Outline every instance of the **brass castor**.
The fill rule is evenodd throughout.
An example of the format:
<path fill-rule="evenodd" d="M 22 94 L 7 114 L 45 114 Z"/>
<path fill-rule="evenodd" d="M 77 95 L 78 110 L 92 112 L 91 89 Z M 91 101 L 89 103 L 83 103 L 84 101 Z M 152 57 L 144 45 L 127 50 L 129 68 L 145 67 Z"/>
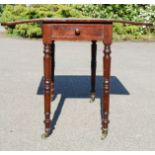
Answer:
<path fill-rule="evenodd" d="M 95 100 L 96 95 L 94 93 L 92 94 L 91 95 L 90 103 L 94 102 Z"/>
<path fill-rule="evenodd" d="M 108 133 L 108 128 L 102 128 L 102 133 L 101 140 L 103 140 L 107 137 Z"/>
<path fill-rule="evenodd" d="M 47 139 L 45 138 L 49 137 L 50 133 L 51 135 L 51 130 L 49 129 L 45 129 L 45 134 L 44 132 L 41 136 L 42 139 Z"/>

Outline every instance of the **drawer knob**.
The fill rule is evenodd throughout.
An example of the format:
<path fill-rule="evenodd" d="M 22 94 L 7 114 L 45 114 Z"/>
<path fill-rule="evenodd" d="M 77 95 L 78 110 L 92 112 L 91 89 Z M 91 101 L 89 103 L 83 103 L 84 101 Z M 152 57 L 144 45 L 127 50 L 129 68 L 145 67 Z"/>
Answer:
<path fill-rule="evenodd" d="M 75 35 L 80 35 L 80 31 L 79 28 L 76 28 L 75 31 Z"/>

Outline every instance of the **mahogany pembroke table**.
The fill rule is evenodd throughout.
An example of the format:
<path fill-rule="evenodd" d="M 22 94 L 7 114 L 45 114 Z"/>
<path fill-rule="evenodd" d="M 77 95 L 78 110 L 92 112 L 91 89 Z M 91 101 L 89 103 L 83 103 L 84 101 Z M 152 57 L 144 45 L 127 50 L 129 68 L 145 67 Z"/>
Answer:
<path fill-rule="evenodd" d="M 87 40 L 92 42 L 91 49 L 91 100 L 94 101 L 95 97 L 95 92 L 96 92 L 95 88 L 96 70 L 96 51 L 97 47 L 96 43 L 98 40 L 104 42 L 104 47 L 103 54 L 104 52 L 103 61 L 103 86 L 102 109 L 102 133 L 104 138 L 108 132 L 108 125 L 109 121 L 108 117 L 109 113 L 109 104 L 110 96 L 109 98 L 110 84 L 110 73 L 111 65 L 110 67 L 111 61 L 111 51 L 110 47 L 112 43 L 112 29 L 113 23 L 131 24 L 136 25 L 144 25 L 149 26 L 153 24 L 147 23 L 137 22 L 118 20 L 93 19 L 86 19 L 64 18 L 60 19 L 50 18 L 44 18 L 42 19 L 36 19 L 11 22 L 5 23 L 1 23 L 2 26 L 13 27 L 19 24 L 32 23 L 36 23 L 41 24 L 42 28 L 43 35 L 44 53 L 44 59 L 43 57 L 44 63 L 44 103 L 45 121 L 44 119 L 45 126 L 45 130 L 44 137 L 48 137 L 51 133 L 51 127 L 50 129 L 51 124 L 50 115 L 50 104 L 52 99 L 54 95 L 54 70 L 55 62 L 54 58 L 55 48 L 55 40 Z"/>

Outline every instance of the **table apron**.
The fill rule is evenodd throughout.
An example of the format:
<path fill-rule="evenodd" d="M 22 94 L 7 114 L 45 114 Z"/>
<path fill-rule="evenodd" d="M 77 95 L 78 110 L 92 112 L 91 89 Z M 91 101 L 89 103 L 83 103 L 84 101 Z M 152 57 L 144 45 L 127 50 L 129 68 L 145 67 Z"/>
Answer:
<path fill-rule="evenodd" d="M 53 40 L 104 40 L 104 24 L 44 24 L 43 27 L 43 42 L 45 43 L 49 43 Z"/>

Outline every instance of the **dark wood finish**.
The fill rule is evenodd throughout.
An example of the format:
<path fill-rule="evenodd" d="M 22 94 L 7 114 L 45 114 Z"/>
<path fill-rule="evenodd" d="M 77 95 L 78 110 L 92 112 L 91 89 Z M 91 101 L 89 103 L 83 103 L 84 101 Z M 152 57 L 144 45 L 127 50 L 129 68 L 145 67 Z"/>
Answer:
<path fill-rule="evenodd" d="M 104 78 L 103 87 L 103 98 L 102 102 L 103 106 L 102 105 L 103 111 L 102 126 L 102 130 L 103 136 L 106 136 L 108 132 L 108 128 L 109 118 L 108 119 L 109 113 L 109 104 L 110 96 L 109 98 L 110 90 L 110 77 L 111 61 L 111 56 L 110 58 L 111 51 L 110 47 L 112 42 L 112 24 L 105 24 L 104 27 L 105 28 L 104 31 L 105 38 L 104 39 L 104 49 L 103 53 L 104 51 L 103 62 L 103 74 Z"/>
<path fill-rule="evenodd" d="M 43 38 L 43 43 L 50 44 L 51 44 L 52 40 L 53 41 L 50 36 L 52 30 L 49 28 L 48 24 L 43 24 L 42 27 L 43 36 L 42 40 Z"/>
<path fill-rule="evenodd" d="M 95 100 L 96 92 L 95 85 L 96 87 L 96 58 L 97 46 L 96 41 L 92 41 L 91 52 L 91 101 L 94 101 Z"/>
<path fill-rule="evenodd" d="M 52 101 L 54 98 L 54 78 L 55 64 L 55 43 L 56 42 L 52 41 L 51 48 L 51 95 Z"/>
<path fill-rule="evenodd" d="M 75 24 L 79 24 L 77 23 L 83 24 L 81 23 L 86 24 L 97 24 L 114 23 L 130 24 L 135 25 L 143 25 L 150 26 L 154 25 L 152 23 L 140 22 L 130 21 L 120 20 L 104 19 L 100 19 L 94 18 L 96 19 L 88 18 L 83 19 L 71 18 L 43 18 L 39 19 L 34 19 L 28 20 L 24 20 L 9 22 L 4 22 L 0 24 L 3 26 L 14 26 L 18 24 L 30 23 L 34 23 L 45 24 L 45 23 L 56 24 L 63 23 L 72 24 L 70 23 Z"/>
<path fill-rule="evenodd" d="M 50 110 L 51 94 L 51 44 L 44 44 L 44 59 L 43 57 L 44 63 L 44 105 L 45 121 L 44 119 L 45 127 L 45 136 L 48 136 L 50 132 L 50 122 L 51 124 L 50 117 Z"/>
<path fill-rule="evenodd" d="M 46 29 L 48 29 L 48 31 L 49 37 L 48 35 L 49 40 L 103 40 L 104 38 L 103 31 L 104 33 L 104 25 L 102 24 L 96 24 L 98 25 L 92 24 L 43 24 L 46 25 Z"/>
<path fill-rule="evenodd" d="M 45 126 L 45 137 L 49 136 L 50 132 L 50 108 L 51 96 L 54 97 L 54 68 L 55 64 L 54 59 L 55 47 L 54 40 L 92 40 L 91 55 L 91 97 L 95 96 L 96 91 L 95 89 L 96 67 L 96 47 L 97 49 L 96 40 L 102 40 L 104 44 L 104 48 L 103 53 L 104 53 L 103 60 L 103 75 L 104 79 L 103 82 L 103 86 L 102 111 L 102 132 L 105 138 L 108 132 L 109 115 L 110 89 L 110 80 L 111 58 L 111 51 L 110 47 L 112 43 L 112 24 L 115 23 L 130 24 L 137 25 L 141 25 L 152 26 L 152 23 L 137 22 L 129 21 L 116 20 L 94 19 L 75 19 L 71 18 L 65 19 L 44 18 L 42 19 L 35 19 L 22 21 L 18 21 L 6 23 L 1 23 L 1 25 L 11 27 L 15 26 L 16 24 L 33 23 L 38 23 L 42 25 L 43 36 L 44 50 L 44 96 Z"/>

